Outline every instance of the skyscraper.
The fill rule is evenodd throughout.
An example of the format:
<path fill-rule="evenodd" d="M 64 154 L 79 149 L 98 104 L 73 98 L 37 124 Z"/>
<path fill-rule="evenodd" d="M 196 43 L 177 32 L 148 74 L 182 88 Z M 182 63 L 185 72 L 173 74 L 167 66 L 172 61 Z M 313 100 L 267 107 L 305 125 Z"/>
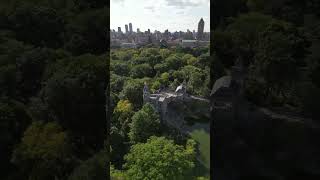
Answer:
<path fill-rule="evenodd" d="M 204 22 L 203 18 L 201 18 L 198 24 L 198 25 L 197 39 L 199 40 L 203 39 L 204 26 Z"/>
<path fill-rule="evenodd" d="M 121 27 L 118 27 L 118 33 L 121 33 Z"/>
<path fill-rule="evenodd" d="M 125 28 L 125 32 L 127 35 L 128 31 L 128 25 L 126 23 Z"/>
<path fill-rule="evenodd" d="M 137 29 L 137 33 L 140 33 L 140 29 L 138 27 Z"/>
<path fill-rule="evenodd" d="M 131 34 L 133 31 L 132 27 L 132 23 L 129 23 L 129 30 Z"/>

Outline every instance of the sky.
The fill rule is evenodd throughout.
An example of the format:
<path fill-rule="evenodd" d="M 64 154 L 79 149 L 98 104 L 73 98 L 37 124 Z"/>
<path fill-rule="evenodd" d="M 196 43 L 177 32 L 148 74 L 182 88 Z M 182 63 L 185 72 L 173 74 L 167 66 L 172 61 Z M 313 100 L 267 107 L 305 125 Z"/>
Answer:
<path fill-rule="evenodd" d="M 164 32 L 167 28 L 170 32 L 179 31 L 187 31 L 188 28 L 190 31 L 197 30 L 199 21 L 202 17 L 205 23 L 204 31 L 209 33 L 210 29 L 210 0 L 111 0 L 110 5 L 110 25 L 111 29 L 117 30 L 119 26 L 124 33 L 125 29 L 125 24 L 129 24 L 131 22 L 133 27 L 133 31 L 137 31 L 137 28 L 140 28 L 140 31 L 147 31 L 149 28 L 153 33 L 155 29 Z"/>

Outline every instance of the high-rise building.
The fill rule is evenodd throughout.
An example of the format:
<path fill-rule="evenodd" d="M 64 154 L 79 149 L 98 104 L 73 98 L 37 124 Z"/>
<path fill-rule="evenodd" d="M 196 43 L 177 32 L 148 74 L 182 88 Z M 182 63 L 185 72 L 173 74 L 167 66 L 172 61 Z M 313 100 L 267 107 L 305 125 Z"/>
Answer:
<path fill-rule="evenodd" d="M 201 18 L 198 24 L 198 25 L 197 39 L 199 40 L 203 39 L 204 26 L 204 22 L 203 18 Z"/>
<path fill-rule="evenodd" d="M 127 35 L 128 31 L 128 25 L 126 23 L 125 28 L 125 32 Z"/>
<path fill-rule="evenodd" d="M 150 29 L 148 29 L 148 33 L 150 34 Z"/>
<path fill-rule="evenodd" d="M 121 33 L 121 27 L 118 27 L 118 33 Z"/>
<path fill-rule="evenodd" d="M 133 31 L 132 27 L 132 23 L 129 23 L 129 30 L 131 34 Z"/>
<path fill-rule="evenodd" d="M 140 33 L 140 29 L 138 27 L 137 29 L 137 33 Z"/>

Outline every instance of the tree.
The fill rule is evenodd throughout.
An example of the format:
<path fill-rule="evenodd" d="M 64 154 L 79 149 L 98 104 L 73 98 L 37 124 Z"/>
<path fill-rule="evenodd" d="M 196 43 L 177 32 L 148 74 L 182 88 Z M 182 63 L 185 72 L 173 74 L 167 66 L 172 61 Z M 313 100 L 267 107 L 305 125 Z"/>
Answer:
<path fill-rule="evenodd" d="M 247 5 L 251 11 L 257 11 L 265 14 L 269 14 L 277 18 L 277 19 L 281 19 L 292 23 L 301 24 L 304 22 L 304 15 L 310 13 L 315 13 L 314 8 L 319 7 L 319 3 L 314 1 L 307 2 L 303 1 L 293 0 L 248 0 Z M 310 12 L 311 8 L 314 12 Z M 307 5 L 311 5 L 315 7 L 312 7 Z"/>
<path fill-rule="evenodd" d="M 23 5 L 16 8 L 16 10 L 11 14 L 8 17 L 10 24 L 10 29 L 15 30 L 17 39 L 27 43 L 28 44 L 32 44 L 38 46 L 56 48 L 62 46 L 62 38 L 61 34 L 65 29 L 63 17 L 54 9 L 49 7 L 41 6 L 37 6 L 25 3 L 22 3 Z"/>
<path fill-rule="evenodd" d="M 168 63 L 164 62 L 164 63 L 157 64 L 154 66 L 154 70 L 158 73 L 163 73 L 169 71 L 171 68 Z"/>
<path fill-rule="evenodd" d="M 121 99 L 128 99 L 133 105 L 135 110 L 141 107 L 143 102 L 143 90 L 144 82 L 138 79 L 131 79 L 127 81 L 126 81 L 122 91 L 121 91 L 120 95 Z"/>
<path fill-rule="evenodd" d="M 124 158 L 123 160 L 124 155 L 128 152 L 128 145 L 124 143 L 128 141 L 124 134 L 120 132 L 119 129 L 111 124 L 110 133 L 111 134 L 107 137 L 110 138 L 110 146 L 112 149 L 113 150 L 109 153 L 110 157 L 110 162 L 117 168 L 121 169 L 124 162 Z"/>
<path fill-rule="evenodd" d="M 53 50 L 44 48 L 34 48 L 33 50 L 27 51 L 20 56 L 16 61 L 17 61 L 17 81 L 18 85 L 19 96 L 25 99 L 27 99 L 32 96 L 35 96 L 38 91 L 40 90 L 42 81 L 43 75 L 46 69 L 46 65 L 53 62 L 55 57 L 55 53 Z"/>
<path fill-rule="evenodd" d="M 160 88 L 161 84 L 158 80 L 156 81 L 154 81 L 151 87 L 151 90 L 154 92 Z"/>
<path fill-rule="evenodd" d="M 187 91 L 192 94 L 200 95 L 204 96 L 206 94 L 203 94 L 203 89 L 208 89 L 208 85 L 209 81 L 208 82 L 205 80 L 209 80 L 209 73 L 199 68 L 192 66 L 188 65 L 188 66 L 183 67 L 181 71 L 183 72 L 184 78 L 187 82 Z"/>
<path fill-rule="evenodd" d="M 182 58 L 183 62 L 186 64 L 191 65 L 195 65 L 197 61 L 197 57 L 196 59 L 193 55 L 189 54 L 185 54 Z"/>
<path fill-rule="evenodd" d="M 172 74 L 173 77 L 176 81 L 182 83 L 180 82 L 184 82 L 183 81 L 186 77 L 185 78 L 185 74 L 183 70 L 177 70 L 179 71 L 174 71 Z"/>
<path fill-rule="evenodd" d="M 143 179 L 150 179 L 159 180 L 174 179 L 178 180 L 187 179 L 190 175 L 190 173 L 195 166 L 195 151 L 193 143 L 189 143 L 185 148 L 182 146 L 174 144 L 174 142 L 163 137 L 159 137 L 151 136 L 146 143 L 139 143 L 132 146 L 130 152 L 125 156 L 126 162 L 124 166 L 126 170 L 126 176 L 130 179 L 134 180 Z"/>
<path fill-rule="evenodd" d="M 212 60 L 210 55 L 208 54 L 210 53 L 203 53 L 205 54 L 201 54 L 197 59 L 195 66 L 196 66 L 203 69 L 210 66 L 212 62 L 211 60 Z"/>
<path fill-rule="evenodd" d="M 254 65 L 256 72 L 262 76 L 267 83 L 268 90 L 267 95 L 271 90 L 277 95 L 281 95 L 285 100 L 287 97 L 285 91 L 292 88 L 293 84 L 298 77 L 299 67 L 305 66 L 304 59 L 307 53 L 307 47 L 310 45 L 303 33 L 295 27 L 290 24 L 280 21 L 272 21 L 268 26 L 260 35 L 259 44 L 256 48 L 255 63 Z"/>
<path fill-rule="evenodd" d="M 129 114 L 131 114 L 133 110 L 133 107 L 131 103 L 127 100 L 120 100 L 117 105 L 115 109 L 114 108 L 114 112 L 116 116 L 120 116 L 124 114 L 126 117 Z"/>
<path fill-rule="evenodd" d="M 20 142 L 21 137 L 31 121 L 31 117 L 26 110 L 26 107 L 22 103 L 16 102 L 11 100 L 1 99 L 0 106 L 0 142 L 1 146 L 0 153 L 0 157 L 1 161 L 0 168 L 3 169 L 3 173 L 0 174 L 0 178 L 3 179 L 9 174 L 13 168 L 13 164 L 10 161 L 11 156 L 13 151 L 16 144 Z"/>
<path fill-rule="evenodd" d="M 78 55 L 79 55 L 86 51 L 87 47 L 88 47 L 88 43 L 82 35 L 78 33 L 73 33 L 75 34 L 70 35 L 70 39 L 65 43 L 64 48 L 69 51 L 73 53 L 71 54 Z"/>
<path fill-rule="evenodd" d="M 7 65 L 0 66 L 0 84 L 1 88 L 0 93 L 1 96 L 5 96 L 14 97 L 16 94 L 17 89 L 16 87 L 17 85 L 16 78 L 17 80 L 16 75 L 17 70 L 15 65 L 11 64 Z"/>
<path fill-rule="evenodd" d="M 236 56 L 235 48 L 235 44 L 232 38 L 232 37 L 231 33 L 227 32 L 217 31 L 215 31 L 213 35 L 214 39 L 213 43 L 212 48 L 214 52 L 215 56 L 219 57 L 219 59 L 224 60 L 220 62 L 226 67 L 230 67 L 234 64 L 234 60 Z"/>
<path fill-rule="evenodd" d="M 248 0 L 247 3 L 247 5 L 250 10 L 264 13 L 271 13 L 272 7 L 274 7 L 274 9 L 276 4 L 275 1 L 271 0 L 268 1 L 264 0 Z M 280 1 L 281 3 L 279 4 L 283 4 L 283 0 L 282 2 Z"/>
<path fill-rule="evenodd" d="M 153 67 L 157 64 L 161 63 L 163 60 L 161 56 L 159 55 L 153 56 L 155 55 L 151 56 L 150 57 L 150 58 L 148 62 L 149 65 Z"/>
<path fill-rule="evenodd" d="M 48 107 L 50 116 L 48 119 L 58 121 L 62 126 L 70 131 L 73 137 L 76 137 L 83 140 L 75 142 L 80 150 L 85 150 L 89 149 L 95 151 L 102 147 L 105 136 L 106 115 L 105 112 L 105 94 L 107 73 L 106 62 L 104 58 L 91 55 L 83 55 L 76 58 L 68 58 L 68 60 L 64 60 L 65 64 L 62 68 L 56 71 L 46 82 L 45 87 L 41 90 L 40 95 L 41 98 Z M 93 120 L 89 124 L 89 120 Z"/>
<path fill-rule="evenodd" d="M 169 65 L 167 66 L 171 68 L 169 69 L 177 70 L 186 64 L 186 62 L 183 62 L 182 58 L 178 56 L 175 54 L 173 55 L 172 55 L 165 59 L 165 62 Z"/>
<path fill-rule="evenodd" d="M 269 104 L 267 103 L 265 98 L 271 94 L 267 94 L 267 90 L 265 89 L 269 88 L 266 86 L 266 82 L 262 79 L 260 79 L 254 76 L 250 76 L 245 82 L 245 93 L 248 100 L 258 105 L 265 105 Z"/>
<path fill-rule="evenodd" d="M 132 58 L 130 62 L 132 66 L 133 65 L 134 67 L 134 65 L 145 64 L 149 63 L 150 59 L 150 57 L 148 56 L 142 56 L 135 54 Z"/>
<path fill-rule="evenodd" d="M 143 57 L 147 57 L 159 55 L 159 49 L 157 48 L 145 48 L 141 51 L 140 56 Z"/>
<path fill-rule="evenodd" d="M 76 7 L 80 10 L 86 10 L 91 8 L 94 9 L 100 8 L 106 6 L 107 6 L 107 2 L 106 2 L 102 0 L 72 0 L 75 4 Z"/>
<path fill-rule="evenodd" d="M 227 28 L 227 37 L 230 38 L 233 45 L 231 51 L 234 56 L 233 59 L 240 58 L 245 65 L 251 64 L 255 54 L 254 49 L 258 44 L 257 40 L 259 39 L 259 34 L 266 29 L 269 23 L 274 20 L 271 16 L 264 15 L 259 13 L 250 13 L 241 15 L 233 20 L 233 21 Z M 217 52 L 217 55 L 223 60 L 225 59 Z M 229 52 L 230 50 L 225 51 Z"/>
<path fill-rule="evenodd" d="M 142 108 L 142 109 L 137 112 L 133 115 L 131 125 L 130 123 L 130 128 L 129 137 L 131 141 L 131 142 L 136 143 L 141 142 L 145 142 L 150 136 L 159 134 L 160 130 L 160 122 L 158 113 L 155 110 L 151 104 L 147 103 Z"/>
<path fill-rule="evenodd" d="M 0 124 L 0 167 L 1 171 L 0 179 L 45 179 L 49 180 L 58 179 L 66 180 L 72 171 L 78 164 L 73 162 L 73 155 L 84 161 L 98 151 L 103 145 L 107 131 L 106 112 L 110 106 L 106 105 L 106 94 L 106 90 L 108 79 L 108 47 L 106 43 L 110 32 L 105 25 L 108 21 L 108 13 L 107 2 L 103 0 L 13 0 L 0 3 Z M 73 177 L 78 180 L 84 177 L 88 179 L 106 178 L 105 165 L 106 160 L 101 160 L 102 171 L 97 171 L 95 163 L 89 163 L 78 170 Z M 119 93 L 122 89 L 125 78 L 118 78 L 114 84 Z M 31 125 L 29 130 L 25 131 L 32 121 L 43 121 L 43 125 Z M 126 66 L 130 64 L 124 63 L 125 65 L 116 68 L 119 73 L 126 72 Z M 98 54 L 105 53 L 104 57 L 89 55 L 78 56 L 88 52 Z M 114 100 L 118 103 L 119 97 L 115 96 Z M 91 175 L 85 177 L 86 173 Z"/>
<path fill-rule="evenodd" d="M 246 0 L 226 0 L 222 1 L 215 1 L 213 5 L 215 13 L 215 15 L 213 21 L 213 29 L 215 30 L 219 27 L 224 27 L 222 26 L 226 25 L 227 18 L 234 16 L 236 16 L 241 13 L 243 13 L 247 11 L 246 2 Z"/>
<path fill-rule="evenodd" d="M 21 56 L 23 54 L 27 51 L 30 51 L 32 48 L 32 46 L 26 45 L 22 42 L 4 37 L 3 37 L 1 33 L 0 40 L 0 54 L 3 54 L 0 58 L 0 95 L 10 97 L 12 97 L 16 99 L 19 99 L 18 95 L 19 93 L 17 78 L 18 67 L 17 66 L 17 61 Z"/>
<path fill-rule="evenodd" d="M 169 84 L 170 74 L 166 72 L 164 74 L 163 72 L 160 76 L 160 80 L 159 78 L 161 84 L 165 85 L 163 86 L 168 86 Z"/>
<path fill-rule="evenodd" d="M 108 17 L 107 13 L 109 8 L 102 8 L 100 9 L 94 9 L 86 11 L 82 13 L 77 14 L 72 18 L 68 19 L 69 21 L 65 27 L 67 32 L 66 36 L 66 41 L 68 45 L 67 47 L 74 55 L 79 55 L 87 53 L 98 54 L 104 54 L 107 50 L 107 45 L 104 43 L 108 41 L 108 35 L 107 30 L 105 26 L 106 22 L 108 22 Z M 75 41 L 73 39 L 73 35 L 77 35 L 79 40 Z M 81 42 L 80 50 L 78 42 Z M 93 22 L 92 19 L 96 19 Z"/>
<path fill-rule="evenodd" d="M 112 51 L 114 54 L 114 56 L 117 57 L 112 59 L 124 61 L 128 61 L 135 57 L 137 57 L 138 53 L 138 51 L 134 49 L 127 49 L 123 50 Z"/>
<path fill-rule="evenodd" d="M 160 48 L 159 53 L 163 60 L 164 59 L 165 59 L 170 56 L 171 52 L 169 49 L 161 49 Z"/>
<path fill-rule="evenodd" d="M 113 112 L 114 108 L 116 107 L 117 103 L 120 99 L 116 93 L 112 92 L 110 92 L 109 95 L 106 96 L 110 99 L 109 100 L 110 104 L 108 108 L 108 110 L 109 112 Z"/>
<path fill-rule="evenodd" d="M 110 86 L 111 92 L 116 93 L 122 92 L 121 91 L 123 88 L 126 78 L 126 77 L 121 76 L 111 72 L 110 75 L 111 73 L 110 77 L 111 75 L 110 82 Z"/>
<path fill-rule="evenodd" d="M 115 108 L 113 112 L 112 120 L 112 126 L 117 126 L 121 131 L 124 137 L 128 133 L 129 129 L 129 125 L 131 122 L 131 117 L 132 117 L 134 112 L 133 109 L 133 105 L 127 100 L 120 100 Z"/>
<path fill-rule="evenodd" d="M 111 180 L 125 180 L 125 173 L 123 171 L 117 170 L 111 163 L 110 168 L 110 176 Z"/>
<path fill-rule="evenodd" d="M 128 75 L 130 70 L 128 64 L 121 62 L 112 62 L 111 65 L 110 69 L 112 72 L 113 70 L 115 74 L 122 76 L 126 76 Z"/>
<path fill-rule="evenodd" d="M 209 178 L 207 177 L 197 177 L 197 179 L 195 180 L 209 180 Z"/>
<path fill-rule="evenodd" d="M 154 75 L 152 67 L 148 64 L 139 64 L 141 65 L 136 65 L 132 67 L 130 74 L 131 74 L 131 77 L 135 78 L 152 77 Z"/>
<path fill-rule="evenodd" d="M 67 135 L 57 123 L 53 122 L 46 123 L 40 122 L 33 122 L 27 129 L 24 133 L 23 137 L 20 143 L 14 151 L 12 156 L 12 160 L 24 173 L 29 172 L 29 179 L 45 179 L 64 178 L 71 169 L 70 168 L 73 162 L 73 160 L 69 139 Z"/>
<path fill-rule="evenodd" d="M 107 150 L 103 150 L 94 155 L 94 156 L 83 162 L 77 167 L 76 167 L 68 178 L 68 180 L 105 180 L 107 175 L 106 170 L 106 163 L 109 162 L 109 154 L 105 151 Z"/>

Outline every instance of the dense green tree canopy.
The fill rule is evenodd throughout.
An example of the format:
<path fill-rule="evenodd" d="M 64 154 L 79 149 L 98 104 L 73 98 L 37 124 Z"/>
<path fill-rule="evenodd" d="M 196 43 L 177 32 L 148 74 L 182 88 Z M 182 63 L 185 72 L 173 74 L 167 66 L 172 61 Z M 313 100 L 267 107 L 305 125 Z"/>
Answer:
<path fill-rule="evenodd" d="M 119 101 L 118 101 L 117 105 L 114 110 L 113 113 L 112 118 L 112 122 L 113 126 L 117 126 L 120 129 L 123 136 L 126 136 L 129 131 L 129 125 L 131 122 L 131 117 L 132 117 L 134 112 L 133 109 L 133 105 L 127 100 L 121 100 Z"/>
<path fill-rule="evenodd" d="M 127 81 L 126 81 L 122 91 L 121 91 L 120 95 L 122 98 L 123 99 L 127 99 L 131 102 L 133 103 L 135 109 L 141 107 L 143 102 L 143 90 L 143 81 L 138 79 L 131 79 Z"/>
<path fill-rule="evenodd" d="M 8 16 L 9 28 L 16 32 L 17 39 L 22 41 L 28 44 L 32 44 L 38 46 L 44 46 L 54 48 L 61 47 L 63 40 L 60 33 L 64 31 L 64 17 L 55 9 L 50 7 L 44 6 L 35 6 L 31 4 L 25 4 L 20 6 Z M 36 34 L 36 36 L 33 35 Z"/>
<path fill-rule="evenodd" d="M 132 146 L 130 152 L 125 156 L 126 162 L 125 166 L 127 178 L 132 180 L 139 179 L 153 179 L 157 180 L 176 179 L 186 179 L 195 165 L 195 155 L 194 142 L 190 141 L 186 147 L 174 144 L 172 140 L 169 140 L 163 137 L 159 137 L 151 136 L 146 143 L 139 143 Z"/>
<path fill-rule="evenodd" d="M 20 138 L 30 122 L 31 122 L 31 118 L 27 111 L 26 113 L 25 106 L 21 103 L 17 102 L 3 99 L 1 99 L 0 108 L 0 129 L 1 127 L 0 136 L 0 145 L 1 143 L 0 156 L 1 162 L 0 166 L 3 170 L 3 175 L 8 175 L 12 167 L 10 160 L 11 156 L 16 144 L 20 142 Z"/>
<path fill-rule="evenodd" d="M 1 144 L 6 147 L 1 149 L 1 168 L 4 172 L 0 174 L 0 179 L 66 179 L 78 163 L 71 163 L 70 158 L 85 160 L 93 155 L 103 147 L 107 128 L 106 117 L 106 91 L 108 75 L 108 48 L 107 43 L 109 34 L 106 28 L 109 20 L 108 15 L 107 1 L 96 0 L 92 1 L 83 0 L 79 1 L 69 0 L 12 0 L 0 3 L 0 94 Z M 125 67 L 118 67 L 115 71 L 121 72 L 126 71 Z M 70 144 L 76 150 L 68 153 L 63 149 L 71 149 Z M 35 122 L 51 122 L 40 125 Z M 118 88 L 122 88 L 120 83 L 115 83 Z M 23 134 L 28 125 L 30 128 Z M 9 161 L 12 155 L 13 161 Z"/>
<path fill-rule="evenodd" d="M 113 112 L 110 132 L 111 160 L 112 167 L 111 174 L 111 179 L 133 179 L 127 174 L 128 170 L 123 166 L 125 163 L 125 155 L 127 155 L 132 145 L 139 143 L 145 143 L 149 137 L 156 135 L 160 136 L 162 135 L 173 140 L 180 145 L 186 145 L 186 137 L 177 131 L 174 131 L 160 123 L 159 114 L 150 103 L 143 105 L 143 93 L 144 83 L 146 83 L 151 92 L 155 93 L 161 90 L 168 90 L 173 91 L 186 79 L 188 93 L 200 96 L 207 96 L 209 93 L 209 70 L 208 66 L 211 61 L 208 51 L 208 47 L 198 48 L 181 48 L 183 47 L 173 48 L 145 47 L 136 49 L 112 49 L 110 54 L 111 60 L 111 90 L 112 110 Z M 195 179 L 194 172 L 187 175 L 179 176 L 179 178 L 190 176 L 191 179 Z M 190 170 L 195 168 L 190 166 Z"/>
<path fill-rule="evenodd" d="M 153 75 L 153 71 L 152 67 L 148 64 L 141 64 L 137 65 L 133 67 L 132 66 L 131 73 L 130 72 L 131 76 L 131 77 L 135 78 L 152 77 Z"/>
<path fill-rule="evenodd" d="M 109 156 L 107 152 L 104 150 L 100 152 L 99 152 L 92 157 L 87 160 L 83 162 L 77 167 L 76 167 L 68 178 L 68 180 L 105 180 L 107 175 L 106 168 L 106 164 L 109 160 Z"/>
<path fill-rule="evenodd" d="M 65 172 L 68 171 L 72 162 L 72 158 L 71 149 L 69 142 L 68 136 L 57 123 L 51 122 L 47 123 L 39 122 L 33 122 L 24 133 L 21 143 L 17 147 L 14 151 L 12 158 L 12 161 L 20 167 L 22 171 L 26 173 L 30 170 L 29 178 L 34 179 L 53 179 L 54 177 L 61 178 L 65 176 Z"/>
<path fill-rule="evenodd" d="M 142 108 L 142 109 L 135 113 L 132 117 L 132 121 L 130 125 L 130 129 L 129 136 L 130 140 L 135 143 L 140 142 L 145 142 L 150 136 L 159 134 L 160 128 L 160 122 L 158 113 L 157 113 L 152 105 L 147 103 Z"/>
<path fill-rule="evenodd" d="M 50 118 L 59 122 L 64 127 L 69 129 L 76 137 L 80 137 L 84 139 L 83 145 L 91 144 L 90 146 L 95 149 L 101 147 L 105 133 L 105 93 L 106 83 L 105 79 L 107 74 L 106 69 L 106 63 L 102 58 L 91 55 L 85 55 L 69 60 L 72 62 L 53 74 L 41 92 L 41 97 L 48 106 L 50 114 L 54 114 Z M 91 124 L 87 122 L 94 119 Z M 96 144 L 101 144 L 98 146 L 94 145 Z"/>
<path fill-rule="evenodd" d="M 268 26 L 260 35 L 259 45 L 256 47 L 256 51 L 254 67 L 254 71 L 261 75 L 265 81 L 268 88 L 266 89 L 267 97 L 271 91 L 276 94 L 281 94 L 284 99 L 288 96 L 283 93 L 287 90 L 292 88 L 294 83 L 299 77 L 299 68 L 305 66 L 304 58 L 307 52 L 307 48 L 309 44 L 304 34 L 302 33 L 296 28 L 291 25 L 284 22 L 271 22 Z"/>

